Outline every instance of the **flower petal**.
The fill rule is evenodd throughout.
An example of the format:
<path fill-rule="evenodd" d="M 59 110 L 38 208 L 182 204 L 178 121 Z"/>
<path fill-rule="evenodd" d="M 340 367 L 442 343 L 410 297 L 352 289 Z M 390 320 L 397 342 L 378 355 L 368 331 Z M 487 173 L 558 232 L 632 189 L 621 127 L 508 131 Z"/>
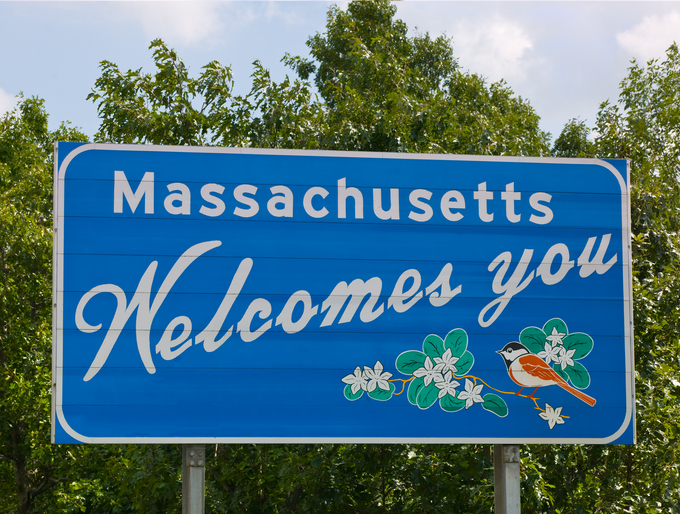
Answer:
<path fill-rule="evenodd" d="M 380 379 L 376 381 L 379 388 L 383 390 L 388 391 L 390 390 L 390 386 L 388 382 L 386 380 L 382 380 Z"/>

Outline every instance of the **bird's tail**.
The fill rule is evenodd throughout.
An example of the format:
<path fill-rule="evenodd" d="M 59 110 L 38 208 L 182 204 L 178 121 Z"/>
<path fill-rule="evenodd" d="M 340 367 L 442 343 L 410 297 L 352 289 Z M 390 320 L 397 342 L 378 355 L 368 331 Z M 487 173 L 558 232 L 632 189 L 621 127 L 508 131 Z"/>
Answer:
<path fill-rule="evenodd" d="M 563 383 L 558 383 L 558 385 L 592 407 L 596 404 L 596 400 L 582 392 L 572 387 L 565 382 Z"/>

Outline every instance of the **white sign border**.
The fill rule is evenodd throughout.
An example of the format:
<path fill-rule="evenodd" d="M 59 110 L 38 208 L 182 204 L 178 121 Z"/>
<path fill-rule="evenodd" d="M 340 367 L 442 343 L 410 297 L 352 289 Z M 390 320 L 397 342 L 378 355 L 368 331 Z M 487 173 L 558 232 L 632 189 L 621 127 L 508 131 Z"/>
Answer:
<path fill-rule="evenodd" d="M 628 163 L 625 179 L 614 166 L 600 159 L 508 156 L 486 156 L 453 154 L 431 154 L 306 150 L 266 149 L 118 144 L 85 143 L 70 152 L 59 167 L 58 142 L 55 142 L 54 165 L 53 260 L 53 295 L 52 400 L 52 424 L 51 441 L 55 442 L 56 422 L 72 438 L 82 443 L 127 444 L 213 444 L 217 443 L 234 444 L 316 443 L 443 444 L 607 444 L 617 440 L 628 428 L 634 417 L 635 410 L 632 281 L 630 189 L 630 163 Z M 622 237 L 622 260 L 624 308 L 624 322 L 628 328 L 625 335 L 626 392 L 626 415 L 621 426 L 614 434 L 604 438 L 478 438 L 464 437 L 440 438 L 310 437 L 93 437 L 80 434 L 71 427 L 65 417 L 62 404 L 63 382 L 63 266 L 64 202 L 65 176 L 69 164 L 78 155 L 91 150 L 148 152 L 209 153 L 364 158 L 438 160 L 488 162 L 547 163 L 578 165 L 590 164 L 602 166 L 613 174 L 621 187 Z M 633 422 L 633 445 L 636 441 L 636 428 Z"/>

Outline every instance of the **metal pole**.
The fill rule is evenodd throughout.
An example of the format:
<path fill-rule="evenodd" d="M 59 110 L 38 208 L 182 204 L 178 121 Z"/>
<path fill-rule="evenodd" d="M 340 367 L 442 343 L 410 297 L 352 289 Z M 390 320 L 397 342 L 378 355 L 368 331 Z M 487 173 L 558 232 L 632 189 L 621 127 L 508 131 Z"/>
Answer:
<path fill-rule="evenodd" d="M 184 444 L 182 447 L 182 514 L 205 514 L 205 446 L 197 444 Z"/>
<path fill-rule="evenodd" d="M 520 458 L 519 445 L 506 445 L 498 444 L 494 446 L 494 482 L 495 514 L 520 514 Z"/>

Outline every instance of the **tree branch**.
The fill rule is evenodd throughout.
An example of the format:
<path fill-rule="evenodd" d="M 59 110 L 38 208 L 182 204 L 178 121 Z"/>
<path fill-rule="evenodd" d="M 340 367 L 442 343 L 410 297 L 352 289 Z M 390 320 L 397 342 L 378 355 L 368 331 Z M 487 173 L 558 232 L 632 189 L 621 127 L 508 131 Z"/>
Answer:
<path fill-rule="evenodd" d="M 220 479 L 219 475 L 212 465 L 208 462 L 206 462 L 206 468 L 208 469 L 215 479 L 229 495 L 233 502 L 235 500 L 234 493 L 232 489 L 224 482 Z"/>

